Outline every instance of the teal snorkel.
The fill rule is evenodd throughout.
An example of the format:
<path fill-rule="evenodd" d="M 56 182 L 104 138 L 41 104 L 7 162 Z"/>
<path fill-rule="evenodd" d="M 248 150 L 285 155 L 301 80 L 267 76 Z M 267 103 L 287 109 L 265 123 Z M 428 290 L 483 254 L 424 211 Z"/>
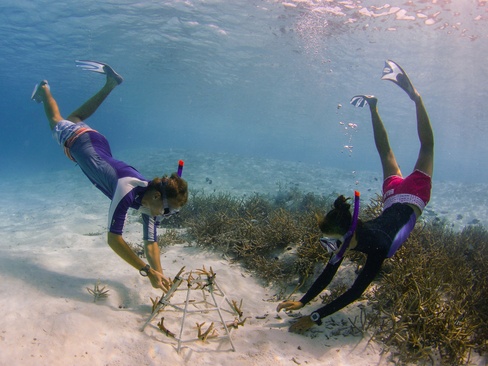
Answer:
<path fill-rule="evenodd" d="M 343 237 L 341 241 L 343 242 L 338 252 L 334 254 L 331 258 L 329 262 L 333 265 L 337 264 L 343 257 L 350 244 L 353 235 L 356 229 L 359 214 L 360 196 L 360 191 L 355 191 L 354 209 L 352 221 L 348 231 Z"/>

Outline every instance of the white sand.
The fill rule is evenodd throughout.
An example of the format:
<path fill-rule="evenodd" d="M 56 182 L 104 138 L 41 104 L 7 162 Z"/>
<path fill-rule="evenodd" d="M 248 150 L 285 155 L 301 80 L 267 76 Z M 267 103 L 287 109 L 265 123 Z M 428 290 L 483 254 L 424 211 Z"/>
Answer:
<path fill-rule="evenodd" d="M 109 201 L 87 182 L 76 167 L 71 170 L 31 177 L 27 180 L 2 181 L 0 188 L 4 195 L 0 213 L 0 305 L 3 314 L 0 320 L 0 365 L 299 365 L 389 365 L 378 344 L 368 342 L 369 336 L 353 335 L 349 319 L 354 320 L 359 313 L 358 302 L 326 319 L 323 326 L 314 328 L 305 337 L 287 332 L 290 318 L 285 314 L 276 315 L 276 290 L 264 287 L 249 273 L 236 264 L 231 264 L 217 254 L 208 252 L 196 246 L 180 245 L 165 248 L 162 255 L 163 266 L 172 277 L 183 265 L 188 270 L 212 267 L 217 274 L 216 280 L 228 298 L 243 302 L 244 317 L 248 318 L 244 326 L 230 332 L 237 351 L 232 351 L 227 340 L 205 343 L 200 341 L 186 344 L 178 355 L 175 341 L 161 334 L 153 321 L 143 332 L 139 330 L 151 313 L 151 298 L 161 295 L 144 278 L 112 252 L 105 242 L 105 222 Z M 239 164 L 230 157 L 184 153 L 187 162 L 184 173 L 192 186 L 207 190 L 229 190 L 239 194 L 276 189 L 276 182 L 266 178 L 262 185 L 256 186 L 256 174 L 274 176 L 281 182 L 292 184 L 295 173 L 304 170 L 299 165 L 240 158 Z M 131 218 L 125 230 L 125 238 L 132 243 L 140 242 L 140 224 Z M 109 290 L 109 298 L 95 302 L 86 289 L 92 288 L 98 280 Z M 338 171 L 325 178 L 325 172 L 316 171 L 309 174 L 319 182 L 329 178 L 330 184 L 337 183 Z M 448 211 L 447 203 L 457 205 L 446 187 L 437 205 Z M 356 176 L 349 183 L 342 177 L 340 189 L 354 189 Z M 320 304 L 314 302 L 301 311 L 307 315 Z M 359 186 L 365 181 L 379 185 L 372 176 L 359 178 Z M 178 317 L 178 313 L 168 311 L 166 316 L 170 325 L 172 317 Z M 458 190 L 455 195 L 458 200 L 465 202 L 460 196 L 464 191 Z M 486 224 L 486 215 L 476 217 Z M 206 178 L 212 178 L 212 184 L 207 183 Z"/>

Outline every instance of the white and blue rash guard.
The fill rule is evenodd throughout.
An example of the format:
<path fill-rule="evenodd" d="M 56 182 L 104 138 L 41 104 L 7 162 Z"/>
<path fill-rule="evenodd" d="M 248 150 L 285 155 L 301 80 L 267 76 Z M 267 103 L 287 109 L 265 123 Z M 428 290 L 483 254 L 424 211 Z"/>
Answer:
<path fill-rule="evenodd" d="M 122 161 L 113 158 L 109 144 L 105 137 L 92 129 L 79 135 L 69 148 L 69 153 L 92 183 L 111 200 L 108 217 L 108 231 L 121 236 L 129 207 L 141 211 L 143 222 L 143 240 L 151 241 L 157 241 L 157 227 L 159 223 L 158 217 L 149 216 L 147 211 L 142 206 L 142 198 L 147 189 L 149 181 L 142 176 L 136 169 Z M 70 121 L 62 121 L 59 127 L 70 124 Z M 76 127 L 88 127 L 85 123 L 75 124 Z M 66 141 L 59 141 L 63 146 Z"/>

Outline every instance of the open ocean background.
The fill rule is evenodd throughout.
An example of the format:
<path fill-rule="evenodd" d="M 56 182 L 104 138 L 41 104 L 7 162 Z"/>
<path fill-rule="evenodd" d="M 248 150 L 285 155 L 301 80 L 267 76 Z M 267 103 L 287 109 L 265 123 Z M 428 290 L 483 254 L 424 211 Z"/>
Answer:
<path fill-rule="evenodd" d="M 375 94 L 379 99 L 379 108 L 395 152 L 405 175 L 411 171 L 418 153 L 414 105 L 403 91 L 392 83 L 380 80 L 385 59 L 395 60 L 405 69 L 422 95 L 433 125 L 436 141 L 434 187 L 457 187 L 452 190 L 445 188 L 437 202 L 455 200 L 454 213 L 485 222 L 488 169 L 488 109 L 487 105 L 488 65 L 488 2 L 484 0 L 375 1 L 289 0 L 92 1 L 4 0 L 0 5 L 0 65 L 2 85 L 0 92 L 0 112 L 2 127 L 0 137 L 0 171 L 5 201 L 14 206 L 24 190 L 36 190 L 35 180 L 51 175 L 62 181 L 62 171 L 74 169 L 52 139 L 41 106 L 29 100 L 34 85 L 42 79 L 47 79 L 65 117 L 103 85 L 104 77 L 75 67 L 75 59 L 99 60 L 109 64 L 126 79 L 87 123 L 108 137 L 116 157 L 132 157 L 131 163 L 143 171 L 150 161 L 156 175 L 173 171 L 177 166 L 158 166 L 158 157 L 152 154 L 149 162 L 144 152 L 134 158 L 133 152 L 145 148 L 167 151 L 175 150 L 220 157 L 230 156 L 235 165 L 251 160 L 258 166 L 269 159 L 300 165 L 300 169 L 290 172 L 299 182 L 301 172 L 315 170 L 344 171 L 336 178 L 356 180 L 355 172 L 369 172 L 381 176 L 381 168 L 373 140 L 369 110 L 350 107 L 349 99 L 356 94 Z M 253 174 L 253 167 L 243 164 L 250 169 L 247 178 L 258 183 L 262 176 Z M 209 168 L 208 176 L 217 174 L 219 165 Z M 52 196 L 64 188 L 57 180 Z M 78 184 L 90 185 L 80 172 Z M 372 182 L 370 188 L 379 191 L 381 182 Z M 193 162 L 187 161 L 187 178 Z"/>
<path fill-rule="evenodd" d="M 187 243 L 163 248 L 161 257 L 166 274 L 172 277 L 184 265 L 190 271 L 206 266 L 215 269 L 230 300 L 243 298 L 247 325 L 234 332 L 238 352 L 210 351 L 202 341 L 194 352 L 192 344 L 181 356 L 155 325 L 140 333 L 139 329 L 151 311 L 150 301 L 157 293 L 143 277 L 111 251 L 106 242 L 108 200 L 62 152 L 52 138 L 41 105 L 29 100 L 35 84 L 46 78 L 65 118 L 105 83 L 105 76 L 75 68 L 75 60 L 97 60 L 111 65 L 125 80 L 86 123 L 109 138 L 114 156 L 136 167 L 148 179 L 175 171 L 179 159 L 185 160 L 183 177 L 188 180 L 191 200 L 193 194 L 226 192 L 239 197 L 255 193 L 276 194 L 293 188 L 334 198 L 339 194 L 350 196 L 359 189 L 362 209 L 381 189 L 381 166 L 374 144 L 369 110 L 351 107 L 349 99 L 356 94 L 375 94 L 393 149 L 405 175 L 411 172 L 419 151 L 414 104 L 397 85 L 380 79 L 386 58 L 394 60 L 404 68 L 424 99 L 435 132 L 436 150 L 432 198 L 420 219 L 443 223 L 456 230 L 480 224 L 488 229 L 488 0 L 118 0 L 0 0 L 0 301 L 0 365 L 43 366 L 184 365 L 346 365 L 350 366 L 389 365 L 388 350 L 365 334 L 354 336 L 357 320 L 362 323 L 364 311 L 355 304 L 339 312 L 308 338 L 287 331 L 291 316 L 276 317 L 276 290 L 264 286 L 254 274 L 219 255 Z M 123 232 L 127 241 L 136 245 L 142 243 L 141 226 L 132 211 Z M 96 304 L 87 289 L 98 283 L 110 290 L 110 298 Z M 340 281 L 356 275 L 357 265 L 343 266 Z M 470 364 L 486 366 L 486 355 L 478 357 L 472 352 Z M 437 351 L 432 352 L 432 364 L 440 364 Z"/>

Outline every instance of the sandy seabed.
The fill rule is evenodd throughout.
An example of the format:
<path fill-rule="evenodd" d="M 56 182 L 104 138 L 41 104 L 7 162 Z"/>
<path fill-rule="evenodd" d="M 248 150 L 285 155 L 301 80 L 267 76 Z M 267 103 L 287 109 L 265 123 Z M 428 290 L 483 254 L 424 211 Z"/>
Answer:
<path fill-rule="evenodd" d="M 242 299 L 245 325 L 230 331 L 232 344 L 225 338 L 188 342 L 177 353 L 177 342 L 158 331 L 157 318 L 141 332 L 141 328 L 151 313 L 151 299 L 161 294 L 150 287 L 149 282 L 112 252 L 106 244 L 106 219 L 109 201 L 88 183 L 77 167 L 69 170 L 40 174 L 22 181 L 22 193 L 18 191 L 18 178 L 4 179 L 0 185 L 4 195 L 0 209 L 0 306 L 3 315 L 0 321 L 0 365 L 301 365 L 390 365 L 387 354 L 382 354 L 381 345 L 369 341 L 370 335 L 359 336 L 350 322 L 357 321 L 360 311 L 358 302 L 327 318 L 322 326 L 314 328 L 304 336 L 287 332 L 291 317 L 285 313 L 276 314 L 276 289 L 264 286 L 250 273 L 239 265 L 228 261 L 219 254 L 206 251 L 193 243 L 163 248 L 162 262 L 167 274 L 173 277 L 183 265 L 187 271 L 213 267 L 218 284 L 227 297 L 238 302 Z M 275 193 L 282 187 L 296 187 L 302 191 L 323 194 L 352 194 L 353 189 L 360 189 L 364 203 L 380 191 L 380 172 L 350 172 L 306 166 L 305 164 L 190 152 L 165 152 L 167 161 L 173 163 L 182 158 L 186 161 L 184 176 L 189 182 L 191 189 L 208 193 L 226 192 L 237 195 L 248 195 L 254 193 Z M 432 200 L 424 214 L 427 219 L 447 220 L 456 230 L 475 222 L 486 226 L 488 221 L 486 185 L 470 185 L 434 181 Z M 134 215 L 130 215 L 123 234 L 128 242 L 141 243 L 141 228 Z M 177 330 L 182 312 L 164 310 L 165 322 Z M 96 301 L 86 288 L 93 288 L 98 281 L 108 292 L 109 297 Z M 196 326 L 186 329 L 197 334 L 196 323 L 206 322 L 206 329 L 212 320 L 206 314 L 192 314 Z M 123 160 L 136 161 L 140 151 L 124 152 Z M 307 315 L 320 306 L 316 300 L 300 311 Z M 146 152 L 148 167 L 160 152 Z M 145 166 L 139 168 L 149 178 L 158 173 Z M 341 274 L 345 278 L 355 275 L 344 265 Z M 476 365 L 486 365 L 486 360 L 478 360 Z"/>

